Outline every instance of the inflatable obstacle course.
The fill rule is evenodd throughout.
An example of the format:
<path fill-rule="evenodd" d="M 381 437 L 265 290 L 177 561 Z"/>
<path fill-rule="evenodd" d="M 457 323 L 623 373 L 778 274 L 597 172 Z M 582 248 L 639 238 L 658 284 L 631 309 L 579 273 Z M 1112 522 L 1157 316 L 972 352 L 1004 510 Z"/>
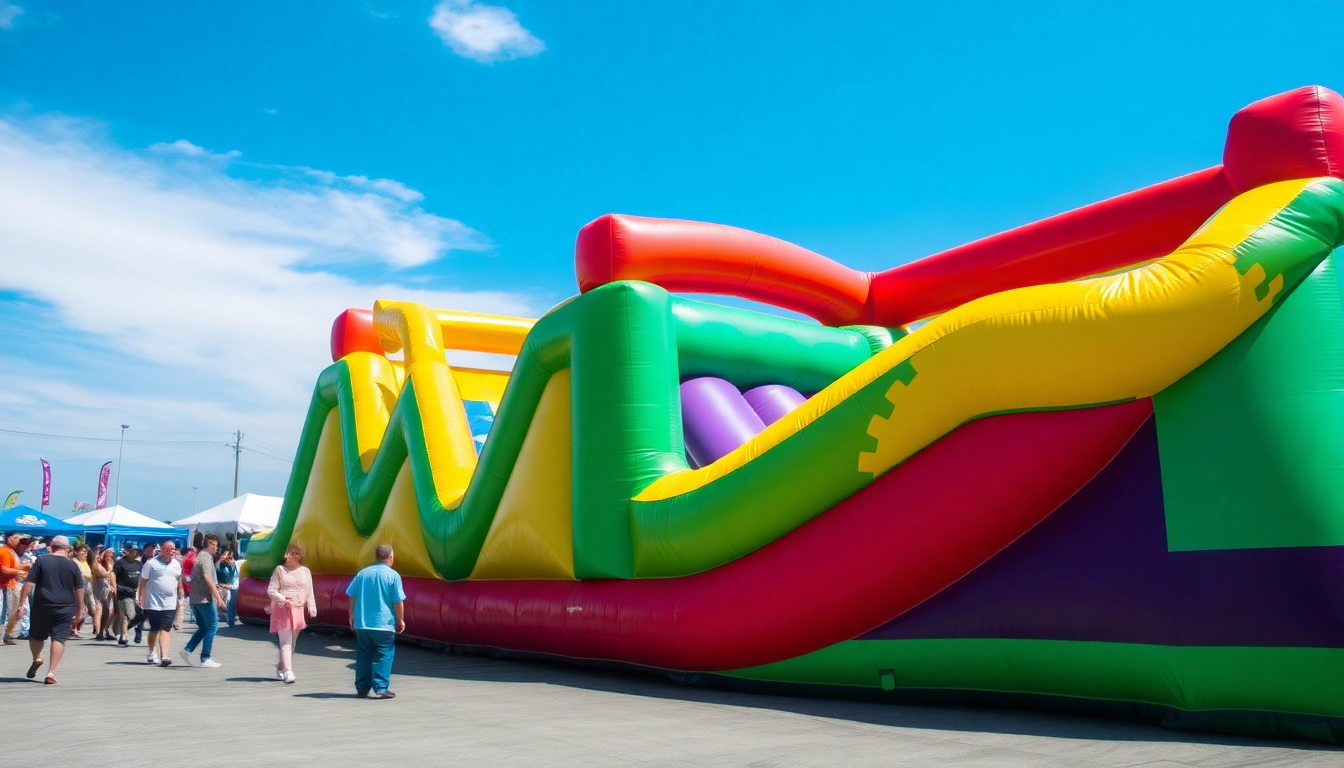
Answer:
<path fill-rule="evenodd" d="M 737 680 L 900 697 L 987 696 L 1146 717 L 1179 726 L 1337 738 L 1344 718 L 1344 366 L 1344 286 L 1334 254 L 1344 229 L 1344 99 L 1322 88 L 1303 88 L 1250 105 L 1232 119 L 1223 164 L 876 274 L 855 272 L 792 244 L 722 225 L 607 215 L 581 229 L 576 256 L 580 293 L 535 321 L 438 310 L 392 300 L 342 314 L 332 331 L 333 365 L 319 376 L 277 529 L 252 545 L 239 612 L 261 615 L 266 576 L 290 541 L 302 544 L 318 580 L 319 616 L 344 616 L 344 584 L 381 543 L 393 544 L 408 589 L 407 634 L 430 641 L 621 662 Z M 737 295 L 811 315 L 815 324 L 685 298 L 678 291 Z M 448 349 L 516 354 L 512 372 L 469 370 L 448 365 Z"/>

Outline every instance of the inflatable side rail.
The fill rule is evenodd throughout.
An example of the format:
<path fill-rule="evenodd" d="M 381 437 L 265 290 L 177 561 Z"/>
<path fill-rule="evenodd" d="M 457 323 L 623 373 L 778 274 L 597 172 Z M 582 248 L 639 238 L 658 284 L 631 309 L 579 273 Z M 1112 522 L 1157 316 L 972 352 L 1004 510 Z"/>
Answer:
<path fill-rule="evenodd" d="M 895 327 L 933 316 L 976 298 L 1019 287 L 1086 278 L 1155 258 L 1174 250 L 1198 226 L 1235 195 L 1272 182 L 1319 176 L 1344 177 L 1344 98 L 1320 86 L 1307 86 L 1256 102 L 1236 113 L 1229 126 L 1223 164 L 1061 214 L 878 273 L 860 273 L 798 246 L 760 234 L 717 224 L 607 214 L 582 228 L 576 243 L 576 274 L 582 292 L 615 280 L 642 279 L 675 291 L 733 295 L 795 310 L 828 325 L 871 324 Z"/>
<path fill-rule="evenodd" d="M 429 315 L 425 316 L 426 328 L 437 325 L 437 344 L 446 349 L 465 351 L 515 355 L 521 349 L 527 334 L 535 323 L 534 319 L 446 310 L 428 310 Z M 361 351 L 375 354 L 394 353 L 403 348 L 403 333 L 409 333 L 408 325 L 393 311 L 388 311 L 379 323 L 374 320 L 379 307 L 392 310 L 404 304 L 380 299 L 374 311 L 358 308 L 346 309 L 333 324 L 331 339 L 332 362 L 336 362 L 352 352 Z"/>

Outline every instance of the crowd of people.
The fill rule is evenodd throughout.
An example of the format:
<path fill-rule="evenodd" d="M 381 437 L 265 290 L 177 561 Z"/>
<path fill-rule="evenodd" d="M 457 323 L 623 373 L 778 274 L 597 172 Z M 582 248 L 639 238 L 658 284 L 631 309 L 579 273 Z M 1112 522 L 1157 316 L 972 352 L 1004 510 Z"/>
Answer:
<path fill-rule="evenodd" d="M 170 653 L 172 632 L 180 630 L 187 609 L 196 627 L 178 655 L 186 665 L 214 669 L 223 665 L 211 656 L 219 624 L 235 625 L 240 568 L 233 550 L 220 551 L 218 535 L 200 536 L 199 546 L 180 552 L 172 539 L 142 547 L 128 543 L 120 559 L 109 549 L 72 544 L 63 535 L 40 541 L 19 534 L 9 534 L 0 548 L 0 607 L 4 626 L 3 645 L 14 645 L 26 638 L 33 659 L 26 676 L 32 680 L 45 663 L 45 684 L 56 685 L 56 671 L 69 640 L 82 640 L 86 621 L 91 622 L 92 640 L 127 646 L 147 641 L 146 663 L 167 668 L 173 663 Z M 350 603 L 348 622 L 356 637 L 355 689 L 358 697 L 395 698 L 389 687 L 397 634 L 405 630 L 403 604 L 406 598 L 400 577 L 392 567 L 395 556 L 390 545 L 376 547 L 376 563 L 358 572 L 346 590 Z M 304 551 L 292 544 L 272 574 L 267 588 L 270 631 L 277 636 L 276 678 L 289 685 L 296 682 L 293 654 L 298 635 L 317 614 L 311 574 L 303 564 Z M 49 642 L 48 660 L 41 657 Z"/>

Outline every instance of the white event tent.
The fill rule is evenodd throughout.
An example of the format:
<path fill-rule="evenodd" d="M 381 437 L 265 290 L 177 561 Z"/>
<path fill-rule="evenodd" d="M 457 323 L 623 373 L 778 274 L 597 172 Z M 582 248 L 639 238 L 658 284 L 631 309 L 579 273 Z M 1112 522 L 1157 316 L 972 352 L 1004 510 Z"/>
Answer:
<path fill-rule="evenodd" d="M 232 533 L 240 539 L 274 528 L 278 522 L 283 498 L 246 493 L 229 501 L 185 518 L 174 521 L 173 525 L 190 529 L 194 538 L 195 533 L 214 533 L 222 537 L 227 533 Z"/>
<path fill-rule="evenodd" d="M 156 528 L 167 529 L 173 527 L 163 522 L 150 518 L 123 506 L 118 505 L 86 512 L 67 518 L 65 522 L 86 527 L 98 527 L 110 525 L 124 526 L 140 528 Z"/>

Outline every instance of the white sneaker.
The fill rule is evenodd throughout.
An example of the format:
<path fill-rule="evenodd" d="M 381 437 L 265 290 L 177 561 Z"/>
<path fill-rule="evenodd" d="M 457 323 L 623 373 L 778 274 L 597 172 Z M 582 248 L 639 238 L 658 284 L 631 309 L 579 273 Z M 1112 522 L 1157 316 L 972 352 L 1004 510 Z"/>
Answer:
<path fill-rule="evenodd" d="M 284 681 L 286 677 L 286 673 L 284 672 L 277 666 L 276 669 L 277 680 Z"/>
<path fill-rule="evenodd" d="M 222 666 L 219 662 L 217 662 L 212 659 L 206 659 L 200 662 L 199 666 L 205 668 L 218 668 Z"/>
<path fill-rule="evenodd" d="M 292 684 L 296 682 L 296 676 L 291 672 L 285 672 L 283 679 L 284 683 L 288 684 Z"/>
<path fill-rule="evenodd" d="M 195 662 L 193 662 L 191 654 L 185 650 L 178 652 L 185 664 L 189 666 L 196 666 Z"/>
<path fill-rule="evenodd" d="M 147 656 L 146 660 L 148 664 L 154 665 L 158 664 L 158 660 L 154 654 L 150 652 Z"/>

